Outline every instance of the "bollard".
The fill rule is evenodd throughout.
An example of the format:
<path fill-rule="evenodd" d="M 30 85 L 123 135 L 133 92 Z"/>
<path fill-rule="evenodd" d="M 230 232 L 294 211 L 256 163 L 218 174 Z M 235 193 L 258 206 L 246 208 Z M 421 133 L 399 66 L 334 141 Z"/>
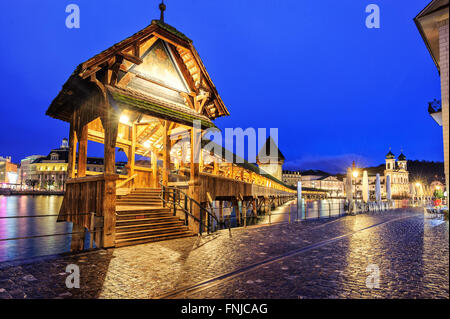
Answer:
<path fill-rule="evenodd" d="M 292 207 L 290 204 L 289 213 L 289 220 L 288 221 L 290 225 L 291 222 L 291 213 Z"/>

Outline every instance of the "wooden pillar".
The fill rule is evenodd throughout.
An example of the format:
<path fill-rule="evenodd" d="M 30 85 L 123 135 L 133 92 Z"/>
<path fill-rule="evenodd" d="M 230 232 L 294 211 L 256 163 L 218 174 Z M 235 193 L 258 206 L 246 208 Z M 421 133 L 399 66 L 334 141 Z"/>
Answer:
<path fill-rule="evenodd" d="M 239 203 L 237 199 L 233 199 L 233 204 L 235 208 L 235 210 L 237 225 L 240 226 L 241 224 L 241 214 L 239 206 Z"/>
<path fill-rule="evenodd" d="M 86 175 L 87 158 L 88 130 L 88 125 L 86 124 L 81 128 L 81 132 L 79 140 L 78 162 L 77 171 L 77 177 L 85 177 Z"/>
<path fill-rule="evenodd" d="M 77 141 L 77 136 L 75 130 L 74 124 L 72 119 L 70 124 L 69 139 L 69 148 L 68 161 L 68 165 L 67 172 L 68 178 L 75 178 L 75 165 L 76 161 Z"/>
<path fill-rule="evenodd" d="M 252 200 L 252 212 L 255 217 L 257 216 L 257 199 L 255 196 Z"/>
<path fill-rule="evenodd" d="M 190 171 L 189 192 L 189 196 L 195 200 L 200 203 L 200 198 L 199 194 L 200 190 L 199 179 L 199 161 L 200 139 L 200 135 L 195 128 L 191 128 L 190 147 Z M 200 209 L 194 204 L 192 213 L 196 218 L 200 218 Z M 192 230 L 197 233 L 199 229 L 199 223 L 192 219 L 192 223 L 188 224 L 193 226 Z"/>
<path fill-rule="evenodd" d="M 130 169 L 128 176 L 131 177 L 135 172 L 135 155 L 136 143 L 136 139 L 137 131 L 136 133 L 137 128 L 135 124 L 133 123 L 130 129 L 130 136 L 131 144 L 129 150 L 128 158 L 128 162 Z"/>
<path fill-rule="evenodd" d="M 167 186 L 168 184 L 170 168 L 170 152 L 171 148 L 169 132 L 169 121 L 165 121 L 164 123 L 163 136 L 163 163 L 162 182 L 164 186 Z"/>
<path fill-rule="evenodd" d="M 103 227 L 103 247 L 112 247 L 115 245 L 116 203 L 116 181 L 117 177 L 115 173 L 115 149 L 118 130 L 118 118 L 114 111 L 110 106 L 106 106 L 105 114 L 102 116 L 102 121 L 105 133 L 104 144 L 104 175 L 105 181 L 103 197 L 102 210 L 104 220 Z"/>
<path fill-rule="evenodd" d="M 75 252 L 82 251 L 84 248 L 85 233 L 85 229 L 83 226 L 73 223 L 72 233 L 73 233 L 71 237 L 71 252 Z"/>
<path fill-rule="evenodd" d="M 151 159 L 152 175 L 152 179 L 151 183 L 152 187 L 156 188 L 159 186 L 158 183 L 158 175 L 157 160 L 157 156 L 156 152 L 152 152 L 151 155 Z"/>
<path fill-rule="evenodd" d="M 224 220 L 223 219 L 223 202 L 221 199 L 219 202 L 219 220 L 222 224 Z"/>

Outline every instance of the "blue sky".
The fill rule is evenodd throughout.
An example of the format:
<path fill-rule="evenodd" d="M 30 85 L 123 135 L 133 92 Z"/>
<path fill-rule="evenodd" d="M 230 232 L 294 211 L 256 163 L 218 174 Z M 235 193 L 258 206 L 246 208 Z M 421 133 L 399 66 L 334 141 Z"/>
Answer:
<path fill-rule="evenodd" d="M 381 163 L 390 146 L 396 155 L 402 147 L 408 158 L 441 161 L 443 157 L 441 130 L 427 113 L 427 103 L 440 95 L 439 75 L 413 21 L 414 17 L 430 0 L 403 0 L 285 1 L 265 0 L 255 1 L 167 0 L 166 21 L 191 38 L 232 116 L 215 121 L 220 128 L 231 127 L 279 127 L 279 145 L 287 161 L 286 168 L 315 168 L 338 171 L 355 159 L 360 165 L 373 165 Z M 130 0 L 126 2 L 115 0 L 61 0 L 21 1 L 2 1 L 0 13 L 1 46 L 0 57 L 3 62 L 0 97 L 0 155 L 12 155 L 15 162 L 30 154 L 47 154 L 50 149 L 59 145 L 61 138 L 68 136 L 68 124 L 45 116 L 46 109 L 78 64 L 143 28 L 159 15 L 158 0 Z M 365 8 L 370 2 L 380 6 L 381 29 L 365 28 Z M 79 4 L 81 12 L 81 29 L 67 29 L 65 7 L 71 3 Z"/>

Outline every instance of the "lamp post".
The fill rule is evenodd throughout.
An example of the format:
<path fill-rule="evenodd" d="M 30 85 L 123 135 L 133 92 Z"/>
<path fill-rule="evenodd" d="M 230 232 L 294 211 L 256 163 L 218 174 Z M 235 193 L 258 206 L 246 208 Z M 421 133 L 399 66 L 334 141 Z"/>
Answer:
<path fill-rule="evenodd" d="M 416 193 L 418 196 L 418 202 L 419 200 L 422 201 L 423 192 L 422 191 L 421 184 L 420 182 L 416 182 L 415 185 L 417 190 Z"/>

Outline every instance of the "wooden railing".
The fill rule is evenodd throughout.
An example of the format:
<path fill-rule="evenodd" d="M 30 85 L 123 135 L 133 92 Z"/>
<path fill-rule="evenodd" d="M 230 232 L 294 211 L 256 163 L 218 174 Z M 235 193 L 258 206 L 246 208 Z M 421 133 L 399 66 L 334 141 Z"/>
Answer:
<path fill-rule="evenodd" d="M 271 186 L 265 186 L 253 184 L 252 183 L 217 175 L 203 172 L 199 174 L 199 185 L 200 192 L 199 197 L 201 202 L 207 202 L 207 197 L 206 192 L 209 192 L 213 198 L 220 197 L 236 197 L 239 193 L 244 197 L 272 196 L 289 197 L 295 196 L 296 191 L 285 188 L 278 188 Z"/>
<path fill-rule="evenodd" d="M 71 222 L 79 227 L 88 228 L 86 229 L 102 228 L 102 232 L 95 232 L 95 241 L 98 247 L 113 247 L 115 238 L 115 217 L 116 185 L 117 175 L 97 175 L 77 178 L 68 179 L 66 183 L 66 192 L 59 213 L 58 221 L 64 221 Z M 95 219 L 91 218 L 92 213 L 94 213 Z"/>

